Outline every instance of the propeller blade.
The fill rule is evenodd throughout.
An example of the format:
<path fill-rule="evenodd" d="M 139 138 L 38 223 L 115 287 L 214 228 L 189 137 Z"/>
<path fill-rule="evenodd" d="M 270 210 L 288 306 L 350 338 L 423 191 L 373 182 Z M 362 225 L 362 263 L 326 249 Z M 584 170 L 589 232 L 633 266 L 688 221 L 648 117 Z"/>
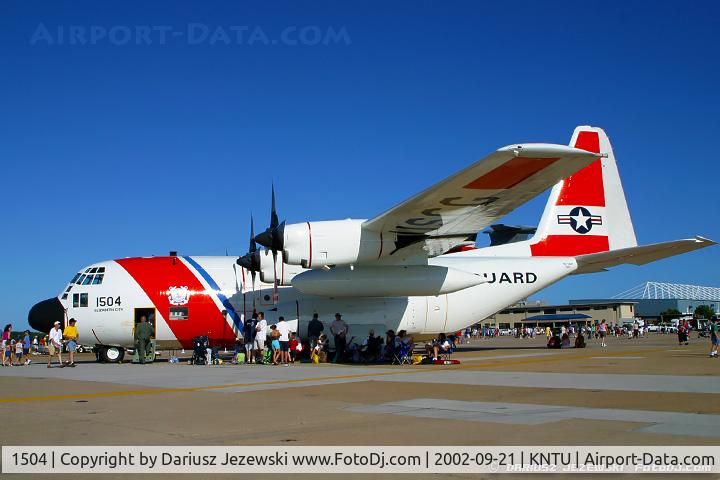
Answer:
<path fill-rule="evenodd" d="M 268 228 L 253 238 L 259 244 L 267 248 L 271 248 L 273 240 L 272 229 Z"/>
<path fill-rule="evenodd" d="M 251 215 L 251 226 L 250 239 L 249 252 L 253 253 L 257 250 L 257 246 L 255 241 L 254 226 L 254 222 L 252 214 Z"/>
<path fill-rule="evenodd" d="M 276 201 L 275 197 L 274 184 L 271 185 L 272 197 L 271 206 L 271 210 L 270 229 L 272 229 L 276 228 L 279 222 L 278 223 L 278 218 L 276 208 Z"/>

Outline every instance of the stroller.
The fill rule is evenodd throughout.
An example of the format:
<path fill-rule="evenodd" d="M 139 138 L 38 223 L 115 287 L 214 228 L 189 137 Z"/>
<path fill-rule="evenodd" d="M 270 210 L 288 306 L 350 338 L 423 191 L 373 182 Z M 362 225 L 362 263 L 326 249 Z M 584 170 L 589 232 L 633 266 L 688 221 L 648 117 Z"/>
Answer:
<path fill-rule="evenodd" d="M 209 346 L 209 340 L 207 336 L 198 336 L 192 338 L 193 346 L 193 355 L 191 361 L 191 365 L 206 365 L 206 360 L 207 349 Z"/>

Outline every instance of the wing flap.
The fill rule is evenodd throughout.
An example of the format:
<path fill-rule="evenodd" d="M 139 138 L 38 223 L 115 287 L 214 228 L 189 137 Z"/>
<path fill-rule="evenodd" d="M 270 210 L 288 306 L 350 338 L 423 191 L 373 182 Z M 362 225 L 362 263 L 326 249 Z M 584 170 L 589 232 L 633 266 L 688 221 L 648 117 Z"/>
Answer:
<path fill-rule="evenodd" d="M 716 244 L 714 241 L 698 236 L 692 239 L 685 239 L 627 248 L 592 254 L 582 255 L 576 257 L 578 268 L 574 273 L 579 274 L 603 271 L 610 267 L 625 264 L 641 265 L 661 259 L 704 248 Z"/>

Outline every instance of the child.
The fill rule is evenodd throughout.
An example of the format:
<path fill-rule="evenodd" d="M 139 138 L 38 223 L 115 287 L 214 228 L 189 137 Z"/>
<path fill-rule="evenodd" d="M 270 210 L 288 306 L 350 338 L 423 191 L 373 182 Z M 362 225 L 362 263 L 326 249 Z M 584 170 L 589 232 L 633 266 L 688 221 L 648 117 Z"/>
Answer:
<path fill-rule="evenodd" d="M 10 366 L 14 366 L 13 352 L 15 347 L 15 341 L 13 340 L 9 340 L 7 344 L 6 343 L 7 347 L 5 350 L 5 356 L 6 364 Z"/>
<path fill-rule="evenodd" d="M 244 338 L 241 334 L 236 337 L 235 343 L 234 354 L 233 358 L 232 363 L 235 364 L 239 363 L 240 361 L 245 362 L 244 354 L 245 350 Z M 240 353 L 243 355 L 240 357 Z M 242 358 L 242 360 L 239 359 Z"/>
<path fill-rule="evenodd" d="M 290 359 L 291 363 L 295 362 L 296 358 L 299 358 L 303 348 L 301 343 L 297 339 L 295 332 L 291 332 L 290 343 L 289 341 Z"/>
<path fill-rule="evenodd" d="M 272 359 L 272 363 L 277 366 L 280 354 L 280 341 L 279 343 L 280 332 L 274 323 L 270 328 L 271 330 L 269 335 L 271 339 Z"/>
<path fill-rule="evenodd" d="M 23 345 L 22 341 L 18 340 L 15 344 L 15 360 L 17 361 L 17 365 L 19 366 L 23 364 L 22 362 L 23 356 Z"/>
<path fill-rule="evenodd" d="M 325 350 L 327 343 L 327 337 L 325 334 L 321 334 L 313 350 L 313 354 L 318 355 L 320 363 L 324 363 L 327 359 L 327 355 Z"/>

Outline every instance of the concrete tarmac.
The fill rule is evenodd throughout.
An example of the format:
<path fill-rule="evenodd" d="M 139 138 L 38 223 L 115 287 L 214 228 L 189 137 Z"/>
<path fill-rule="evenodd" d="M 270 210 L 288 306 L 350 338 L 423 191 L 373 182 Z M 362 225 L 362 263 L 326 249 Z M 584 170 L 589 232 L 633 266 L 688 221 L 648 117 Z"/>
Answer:
<path fill-rule="evenodd" d="M 335 365 L 294 364 L 288 367 L 252 365 L 193 366 L 163 362 L 143 366 L 126 364 L 95 364 L 89 358 L 74 368 L 45 368 L 46 357 L 34 356 L 31 366 L 0 368 L 0 405 L 3 421 L 2 445 L 508 445 L 720 445 L 720 359 L 708 359 L 709 340 L 692 338 L 689 346 L 678 346 L 675 335 L 652 334 L 641 339 L 610 338 L 607 349 L 592 339 L 587 349 L 546 350 L 544 338 L 528 339 L 502 338 L 472 341 L 454 355 L 463 363 L 449 366 Z M 454 478 L 504 478 L 490 475 L 448 475 Z M 535 478 L 524 473 L 520 478 Z"/>

